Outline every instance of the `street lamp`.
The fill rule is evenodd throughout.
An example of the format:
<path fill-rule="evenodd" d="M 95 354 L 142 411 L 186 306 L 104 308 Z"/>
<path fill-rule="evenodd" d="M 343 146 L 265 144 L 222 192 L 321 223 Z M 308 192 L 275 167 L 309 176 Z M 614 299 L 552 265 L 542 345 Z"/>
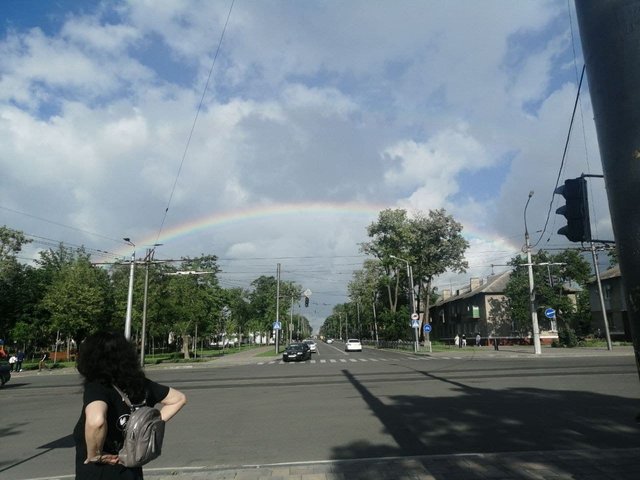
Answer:
<path fill-rule="evenodd" d="M 533 333 L 534 351 L 535 354 L 541 354 L 540 334 L 539 330 L 537 314 L 535 307 L 535 303 L 534 282 L 532 265 L 531 254 L 530 239 L 527 224 L 527 217 L 526 219 L 527 208 L 534 193 L 533 190 L 529 192 L 528 199 L 525 206 L 524 211 L 525 241 L 525 245 L 527 256 L 527 262 L 529 282 L 529 302 Z"/>
<path fill-rule="evenodd" d="M 407 274 L 410 284 L 410 299 L 411 303 L 412 317 L 414 317 L 416 312 L 416 308 L 414 296 L 414 285 L 413 281 L 412 268 L 408 261 L 402 258 L 398 257 L 394 255 L 390 255 L 390 258 L 396 259 L 405 262 L 407 269 Z M 415 343 L 414 350 L 417 352 L 419 349 L 419 343 L 418 330 L 419 329 L 415 328 Z"/>
<path fill-rule="evenodd" d="M 122 239 L 134 248 L 131 258 L 130 277 L 129 281 L 128 296 L 126 313 L 124 334 L 126 339 L 130 341 L 131 333 L 131 320 L 132 310 L 133 288 L 134 277 L 135 261 L 135 245 L 128 236 Z"/>

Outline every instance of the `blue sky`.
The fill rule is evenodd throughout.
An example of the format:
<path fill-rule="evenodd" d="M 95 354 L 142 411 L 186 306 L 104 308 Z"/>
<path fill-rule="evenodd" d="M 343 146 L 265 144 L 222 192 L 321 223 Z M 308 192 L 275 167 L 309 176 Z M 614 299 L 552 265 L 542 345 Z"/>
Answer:
<path fill-rule="evenodd" d="M 315 292 L 308 315 L 317 327 L 335 304 L 346 300 L 345 284 L 362 261 L 357 244 L 366 240 L 366 226 L 376 218 L 376 207 L 405 208 L 411 212 L 444 208 L 463 224 L 471 244 L 467 276 L 443 275 L 436 284 L 460 288 L 471 277 L 485 277 L 520 251 L 524 239 L 523 210 L 530 189 L 536 192 L 527 211 L 530 231 L 537 232 L 544 226 L 559 168 L 583 61 L 573 5 L 565 1 L 353 1 L 235 0 L 213 1 L 47 1 L 3 0 L 0 12 L 0 223 L 35 236 L 34 250 L 56 241 L 85 245 L 106 261 L 127 252 L 120 238 L 129 237 L 140 246 L 166 231 L 219 214 L 243 219 L 171 238 L 157 252 L 164 259 L 211 253 L 220 256 L 226 286 L 245 286 L 259 274 L 273 275 L 279 262 L 288 277 Z M 585 85 L 562 179 L 601 171 L 588 91 Z M 594 226 L 602 238 L 611 230 L 603 186 L 592 183 Z M 553 249 L 568 245 L 556 233 L 562 219 L 552 218 L 540 244 Z M 298 215 L 251 217 L 247 212 L 270 209 L 298 210 Z M 309 205 L 322 205 L 327 214 L 312 214 Z M 217 58 L 212 64 L 228 16 L 228 24 Z"/>

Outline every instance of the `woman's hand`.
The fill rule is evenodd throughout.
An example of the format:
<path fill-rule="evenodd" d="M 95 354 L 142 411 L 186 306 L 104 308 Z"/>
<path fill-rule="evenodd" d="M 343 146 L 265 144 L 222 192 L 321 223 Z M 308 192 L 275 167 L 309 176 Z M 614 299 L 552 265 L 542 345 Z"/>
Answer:
<path fill-rule="evenodd" d="M 97 455 L 91 458 L 87 458 L 84 463 L 87 464 L 91 463 L 115 465 L 119 463 L 119 458 L 117 454 L 100 454 L 102 455 Z"/>

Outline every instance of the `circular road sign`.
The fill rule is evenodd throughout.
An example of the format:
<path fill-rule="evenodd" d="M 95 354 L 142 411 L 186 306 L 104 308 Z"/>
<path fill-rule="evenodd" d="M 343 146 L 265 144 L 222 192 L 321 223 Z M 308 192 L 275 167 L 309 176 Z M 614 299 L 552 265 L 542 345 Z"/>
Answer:
<path fill-rule="evenodd" d="M 419 319 L 419 315 L 418 313 L 414 313 L 411 315 L 411 319 L 413 320 L 417 320 Z"/>
<path fill-rule="evenodd" d="M 426 323 L 423 327 L 423 329 L 424 333 L 428 333 L 431 332 L 432 328 L 430 324 Z"/>
<path fill-rule="evenodd" d="M 545 316 L 548 318 L 554 318 L 556 313 L 554 309 L 552 308 L 547 308 L 545 311 Z"/>

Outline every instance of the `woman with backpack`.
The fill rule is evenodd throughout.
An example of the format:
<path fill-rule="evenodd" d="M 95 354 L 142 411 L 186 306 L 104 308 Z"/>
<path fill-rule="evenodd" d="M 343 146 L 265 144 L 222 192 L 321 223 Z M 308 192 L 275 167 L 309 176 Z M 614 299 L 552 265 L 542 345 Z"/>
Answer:
<path fill-rule="evenodd" d="M 186 396 L 177 390 L 157 383 L 147 379 L 139 364 L 136 349 L 122 334 L 101 332 L 89 336 L 80 346 L 77 362 L 77 369 L 84 378 L 84 390 L 82 411 L 73 433 L 76 446 L 76 480 L 103 479 L 139 480 L 143 478 L 142 466 L 130 467 L 124 466 L 118 454 L 122 448 L 125 438 L 125 428 L 132 410 L 127 404 L 125 396 L 134 407 L 145 405 L 151 407 L 161 403 L 160 412 L 161 420 L 165 422 L 172 418 L 186 403 Z M 124 391 L 125 397 L 116 390 Z"/>

